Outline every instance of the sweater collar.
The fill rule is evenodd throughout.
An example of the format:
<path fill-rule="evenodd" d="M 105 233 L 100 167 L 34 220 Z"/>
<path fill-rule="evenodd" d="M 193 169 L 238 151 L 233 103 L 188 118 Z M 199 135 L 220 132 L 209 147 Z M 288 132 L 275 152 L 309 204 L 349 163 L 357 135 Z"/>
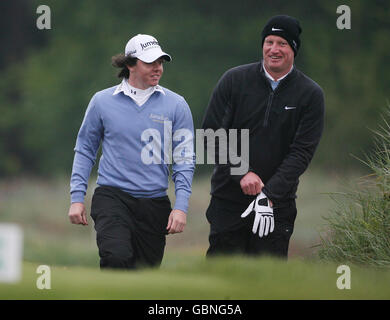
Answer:
<path fill-rule="evenodd" d="M 293 64 L 288 72 L 289 73 L 287 73 L 283 76 L 276 80 L 272 77 L 266 69 L 264 65 L 264 60 L 262 60 L 262 68 L 266 77 L 270 80 L 274 82 L 279 82 L 285 78 L 291 73 L 294 68 L 294 64 Z"/>

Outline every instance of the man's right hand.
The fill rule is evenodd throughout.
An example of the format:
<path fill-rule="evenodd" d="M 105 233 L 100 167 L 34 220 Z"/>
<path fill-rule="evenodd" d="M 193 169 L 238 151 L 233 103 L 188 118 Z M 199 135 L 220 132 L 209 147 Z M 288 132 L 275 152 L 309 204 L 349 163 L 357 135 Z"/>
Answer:
<path fill-rule="evenodd" d="M 76 202 L 71 204 L 68 215 L 71 223 L 73 224 L 77 224 L 88 225 L 85 207 L 83 203 Z"/>
<path fill-rule="evenodd" d="M 262 181 L 258 175 L 253 172 L 249 171 L 240 181 L 240 185 L 242 190 L 244 194 L 253 196 L 257 195 L 261 192 L 264 185 Z"/>

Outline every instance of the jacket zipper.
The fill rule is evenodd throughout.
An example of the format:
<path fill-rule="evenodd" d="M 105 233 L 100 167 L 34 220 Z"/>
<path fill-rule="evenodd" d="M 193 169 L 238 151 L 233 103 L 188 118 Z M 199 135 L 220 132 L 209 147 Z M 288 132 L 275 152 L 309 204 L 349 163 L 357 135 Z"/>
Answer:
<path fill-rule="evenodd" d="M 268 120 L 270 111 L 272 104 L 274 93 L 273 91 L 272 91 L 269 96 L 268 101 L 266 112 L 263 124 L 263 127 L 267 127 L 268 123 Z"/>

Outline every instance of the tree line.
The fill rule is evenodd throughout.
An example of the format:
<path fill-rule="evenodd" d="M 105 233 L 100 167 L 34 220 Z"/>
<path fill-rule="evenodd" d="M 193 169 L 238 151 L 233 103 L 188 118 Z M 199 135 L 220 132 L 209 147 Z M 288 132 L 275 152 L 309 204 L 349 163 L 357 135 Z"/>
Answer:
<path fill-rule="evenodd" d="M 388 39 L 390 28 L 390 3 L 386 1 L 343 1 L 351 10 L 351 30 L 339 30 L 336 25 L 338 1 L 305 1 L 294 3 L 280 0 L 268 1 L 183 1 L 177 0 L 159 1 L 93 1 L 45 1 L 51 10 L 51 30 L 39 30 L 36 26 L 38 1 L 1 1 L 2 47 L 0 54 L 0 110 L 0 175 L 4 177 L 26 173 L 44 175 L 70 173 L 75 140 L 89 100 L 96 91 L 118 84 L 117 71 L 111 65 L 111 57 L 124 51 L 124 47 L 129 38 L 138 33 L 153 34 L 160 42 L 164 50 L 172 55 L 173 61 L 166 65 L 161 84 L 184 96 L 189 104 L 193 113 L 195 128 L 199 127 L 211 93 L 220 76 L 228 69 L 237 65 L 258 61 L 261 57 L 261 30 L 268 19 L 275 14 L 288 14 L 299 18 L 303 31 L 301 37 L 302 45 L 296 60 L 296 66 L 313 79 L 324 89 L 326 102 L 326 120 L 323 138 L 312 165 L 334 170 L 341 170 L 360 165 L 351 155 L 359 156 L 372 150 L 371 128 L 375 128 L 386 105 L 390 66 L 388 62 L 390 47 Z"/>

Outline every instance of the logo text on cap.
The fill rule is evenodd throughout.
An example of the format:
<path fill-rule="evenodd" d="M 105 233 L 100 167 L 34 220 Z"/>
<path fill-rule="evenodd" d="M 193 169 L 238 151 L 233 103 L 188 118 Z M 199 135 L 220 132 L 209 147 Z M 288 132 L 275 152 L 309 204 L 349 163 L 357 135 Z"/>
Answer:
<path fill-rule="evenodd" d="M 140 43 L 142 50 L 146 50 L 144 49 L 154 45 L 160 46 L 159 45 L 158 41 L 154 40 L 152 41 L 147 42 L 145 43 L 141 43 L 141 45 Z"/>

